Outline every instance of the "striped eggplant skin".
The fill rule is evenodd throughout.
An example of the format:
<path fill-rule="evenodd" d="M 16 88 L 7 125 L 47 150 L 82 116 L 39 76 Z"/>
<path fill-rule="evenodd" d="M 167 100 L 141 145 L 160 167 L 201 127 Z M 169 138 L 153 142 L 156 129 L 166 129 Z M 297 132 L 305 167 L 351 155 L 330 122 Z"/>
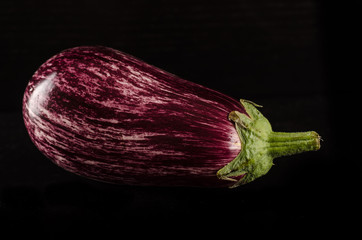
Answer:
<path fill-rule="evenodd" d="M 110 183 L 136 185 L 174 186 L 227 187 L 235 183 L 219 179 L 216 175 L 217 171 L 233 160 L 241 150 L 240 139 L 233 123 L 228 120 L 228 114 L 232 111 L 246 112 L 242 105 L 236 100 L 219 92 L 183 79 L 159 69 L 123 52 L 102 46 L 85 46 L 65 50 L 46 61 L 35 73 L 27 85 L 23 100 L 23 118 L 31 139 L 38 149 L 57 165 L 73 173 L 96 180 Z"/>

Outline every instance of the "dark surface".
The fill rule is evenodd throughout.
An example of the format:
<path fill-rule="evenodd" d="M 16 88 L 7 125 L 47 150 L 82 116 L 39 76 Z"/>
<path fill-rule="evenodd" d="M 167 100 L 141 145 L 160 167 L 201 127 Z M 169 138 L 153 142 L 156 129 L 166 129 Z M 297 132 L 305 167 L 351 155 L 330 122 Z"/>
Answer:
<path fill-rule="evenodd" d="M 295 235 L 352 233 L 357 223 L 347 216 L 358 216 L 358 184 L 360 164 L 357 142 L 352 141 L 359 128 L 359 117 L 353 115 L 356 104 L 360 63 L 360 38 L 357 32 L 361 25 L 360 12 L 362 7 L 359 1 L 344 1 L 343 5 L 327 1 L 304 0 L 300 1 L 123 1 L 18 1 L 2 0 L 0 4 L 1 51 L 0 68 L 2 78 L 0 100 L 0 231 L 9 230 L 12 234 L 37 235 L 52 239 L 76 233 L 80 235 L 113 234 L 124 237 L 127 232 L 138 235 L 154 233 L 162 236 L 166 226 L 173 230 L 173 234 L 191 236 L 191 231 L 197 229 L 196 233 L 242 238 L 245 234 L 280 233 L 291 232 Z M 186 79 L 199 83 L 237 98 L 249 99 L 265 106 L 262 110 L 276 131 L 317 131 L 323 138 L 321 151 L 277 159 L 268 175 L 248 185 L 235 189 L 204 189 L 115 186 L 84 179 L 64 171 L 45 158 L 32 144 L 22 121 L 21 108 L 22 94 L 28 81 L 36 69 L 47 59 L 61 50 L 80 45 L 104 45 L 124 51 Z"/>

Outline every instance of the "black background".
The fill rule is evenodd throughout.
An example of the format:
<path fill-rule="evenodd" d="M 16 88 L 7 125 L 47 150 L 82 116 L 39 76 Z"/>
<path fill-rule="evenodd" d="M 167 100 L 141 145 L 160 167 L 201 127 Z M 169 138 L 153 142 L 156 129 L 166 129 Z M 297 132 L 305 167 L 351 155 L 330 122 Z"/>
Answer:
<path fill-rule="evenodd" d="M 289 1 L 280 0 L 198 1 L 147 1 L 143 0 L 129 1 L 104 0 L 100 1 L 19 1 L 1 0 L 0 5 L 0 77 L 0 204 L 1 232 L 8 230 L 13 234 L 35 234 L 50 239 L 74 234 L 89 235 L 117 233 L 117 238 L 126 237 L 126 233 L 150 237 L 150 232 L 160 236 L 171 230 L 173 236 L 193 236 L 197 233 L 241 238 L 248 234 L 259 236 L 263 233 L 290 233 L 294 235 L 350 233 L 356 226 L 346 214 L 357 216 L 359 164 L 357 135 L 359 121 L 357 100 L 360 76 L 360 14 L 362 6 L 359 1 L 315 1 L 311 0 Z M 21 108 L 23 91 L 35 70 L 47 59 L 62 50 L 80 45 L 105 45 L 131 54 L 178 76 L 214 89 L 236 98 L 250 99 L 264 106 L 262 110 L 276 131 L 300 131 L 315 130 L 323 137 L 322 148 L 317 152 L 311 152 L 275 160 L 275 165 L 267 175 L 248 185 L 235 189 L 170 188 L 117 186 L 100 183 L 78 177 L 59 168 L 44 157 L 31 142 L 22 121 Z M 341 226 L 347 222 L 348 228 Z"/>

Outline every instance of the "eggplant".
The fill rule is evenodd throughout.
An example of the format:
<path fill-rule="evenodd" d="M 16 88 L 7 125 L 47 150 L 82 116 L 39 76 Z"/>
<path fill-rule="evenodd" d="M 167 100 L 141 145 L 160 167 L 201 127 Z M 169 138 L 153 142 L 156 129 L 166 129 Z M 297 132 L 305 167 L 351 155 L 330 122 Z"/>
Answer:
<path fill-rule="evenodd" d="M 32 141 L 41 152 L 57 165 L 66 170 L 84 177 L 109 183 L 133 185 L 213 187 L 235 187 L 252 181 L 266 174 L 273 164 L 273 158 L 320 149 L 320 136 L 314 131 L 290 133 L 274 132 L 269 122 L 258 110 L 259 105 L 247 100 L 238 101 L 222 93 L 180 78 L 118 50 L 101 46 L 83 46 L 65 50 L 46 61 L 33 75 L 26 88 L 23 99 L 23 116 L 25 125 Z"/>

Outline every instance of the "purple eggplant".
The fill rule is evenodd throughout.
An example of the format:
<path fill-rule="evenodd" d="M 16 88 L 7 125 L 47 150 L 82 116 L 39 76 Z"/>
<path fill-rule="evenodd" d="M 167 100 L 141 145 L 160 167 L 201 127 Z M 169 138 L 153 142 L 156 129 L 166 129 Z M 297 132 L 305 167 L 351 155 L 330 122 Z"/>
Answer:
<path fill-rule="evenodd" d="M 125 53 L 106 47 L 83 46 L 66 50 L 50 58 L 35 72 L 25 91 L 23 101 L 23 118 L 31 140 L 41 152 L 59 166 L 78 175 L 100 181 L 119 184 L 165 186 L 232 187 L 247 183 L 267 173 L 273 164 L 273 158 L 320 149 L 320 137 L 315 131 L 291 133 L 274 132 L 266 118 L 260 113 L 256 104 L 246 100 L 238 101 L 224 94 L 185 80 L 159 69 Z"/>

